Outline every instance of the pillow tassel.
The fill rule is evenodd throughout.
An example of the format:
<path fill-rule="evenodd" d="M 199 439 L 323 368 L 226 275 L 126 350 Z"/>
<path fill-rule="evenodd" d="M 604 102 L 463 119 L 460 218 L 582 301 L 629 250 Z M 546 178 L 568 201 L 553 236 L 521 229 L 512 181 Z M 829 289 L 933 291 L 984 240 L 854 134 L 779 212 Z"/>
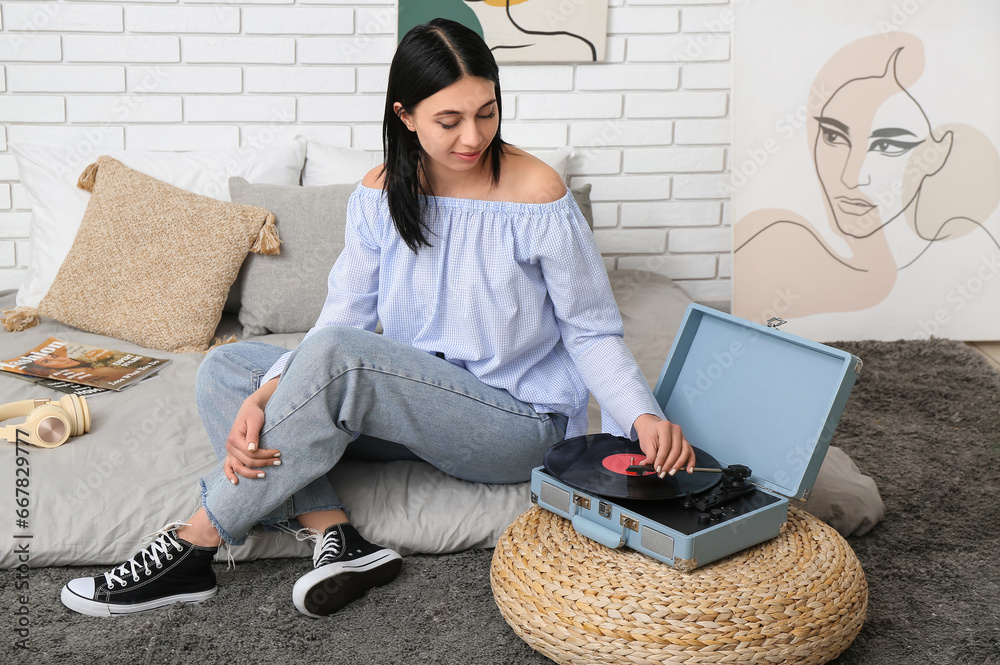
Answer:
<path fill-rule="evenodd" d="M 86 167 L 78 180 L 77 187 L 86 191 L 92 192 L 96 180 L 96 176 L 98 168 L 98 164 L 96 162 Z"/>
<path fill-rule="evenodd" d="M 20 306 L 14 308 L 2 310 L 4 328 L 10 332 L 19 332 L 37 326 L 40 322 L 39 310 L 36 308 Z"/>
<path fill-rule="evenodd" d="M 281 241 L 276 228 L 274 214 L 269 212 L 264 224 L 260 231 L 256 240 L 250 250 L 252 253 L 270 255 L 275 255 L 280 253 L 280 247 Z"/>
<path fill-rule="evenodd" d="M 239 340 L 236 336 L 231 334 L 223 337 L 220 339 L 219 337 L 215 337 L 207 350 L 203 351 L 203 353 L 207 353 L 213 349 L 223 345 L 234 343 L 238 342 Z"/>

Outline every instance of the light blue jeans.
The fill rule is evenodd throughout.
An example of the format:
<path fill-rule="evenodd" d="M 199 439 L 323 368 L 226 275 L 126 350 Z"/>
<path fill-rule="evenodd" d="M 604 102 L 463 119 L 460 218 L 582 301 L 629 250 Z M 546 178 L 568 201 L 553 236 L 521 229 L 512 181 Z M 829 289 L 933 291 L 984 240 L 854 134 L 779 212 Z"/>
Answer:
<path fill-rule="evenodd" d="M 239 485 L 232 485 L 223 472 L 227 441 L 238 409 L 286 349 L 257 342 L 241 342 L 217 347 L 209 353 L 198 370 L 196 393 L 200 415 L 220 463 L 201 480 L 202 501 L 210 520 L 227 544 L 240 545 L 254 524 L 272 525 L 308 512 L 344 508 L 325 474 L 345 455 L 373 460 L 421 459 L 457 478 L 481 483 L 514 483 L 529 480 L 531 469 L 540 464 L 545 450 L 564 437 L 567 419 L 563 414 L 538 413 L 503 390 L 487 386 L 466 370 L 436 356 L 377 334 L 353 328 L 331 327 L 316 332 L 294 351 L 267 406 L 259 447 L 281 451 L 281 466 L 268 466 L 263 479 L 240 478 Z"/>

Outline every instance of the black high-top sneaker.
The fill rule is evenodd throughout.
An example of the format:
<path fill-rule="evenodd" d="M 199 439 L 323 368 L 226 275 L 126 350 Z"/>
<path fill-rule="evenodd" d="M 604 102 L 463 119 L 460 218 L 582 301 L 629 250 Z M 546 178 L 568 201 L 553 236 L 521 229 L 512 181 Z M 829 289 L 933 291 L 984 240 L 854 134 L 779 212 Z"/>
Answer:
<path fill-rule="evenodd" d="M 175 529 L 180 523 L 173 523 L 143 539 L 145 547 L 129 560 L 107 572 L 97 576 L 73 579 L 64 586 L 61 592 L 61 602 L 71 610 L 91 616 L 112 616 L 146 611 L 179 602 L 196 603 L 209 599 L 217 593 L 216 578 L 210 564 L 218 548 L 196 546 L 178 538 Z"/>
<path fill-rule="evenodd" d="M 344 523 L 329 527 L 322 536 L 317 536 L 313 557 L 314 569 L 298 579 L 293 588 L 293 603 L 299 611 L 309 616 L 318 618 L 330 615 L 361 596 L 369 589 L 389 583 L 398 575 L 402 565 L 401 557 L 396 551 L 367 542 L 350 523 Z"/>

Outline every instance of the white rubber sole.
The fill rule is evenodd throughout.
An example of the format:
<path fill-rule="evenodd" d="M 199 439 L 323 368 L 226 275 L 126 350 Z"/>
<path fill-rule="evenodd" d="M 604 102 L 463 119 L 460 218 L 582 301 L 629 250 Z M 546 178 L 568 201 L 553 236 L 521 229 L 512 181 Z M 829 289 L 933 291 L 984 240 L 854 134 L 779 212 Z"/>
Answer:
<path fill-rule="evenodd" d="M 69 609 L 89 616 L 106 617 L 130 614 L 151 610 L 171 605 L 178 602 L 189 603 L 199 603 L 214 597 L 217 592 L 217 587 L 204 591 L 170 596 L 135 604 L 110 604 L 82 597 L 72 591 L 65 585 L 62 589 L 60 598 L 62 603 Z"/>
<path fill-rule="evenodd" d="M 335 612 L 354 600 L 361 597 L 369 589 L 389 583 L 396 578 L 402 566 L 402 557 L 393 550 L 384 549 L 354 561 L 333 563 L 313 570 L 298 579 L 293 588 L 293 605 L 302 613 L 313 618 L 322 618 Z"/>

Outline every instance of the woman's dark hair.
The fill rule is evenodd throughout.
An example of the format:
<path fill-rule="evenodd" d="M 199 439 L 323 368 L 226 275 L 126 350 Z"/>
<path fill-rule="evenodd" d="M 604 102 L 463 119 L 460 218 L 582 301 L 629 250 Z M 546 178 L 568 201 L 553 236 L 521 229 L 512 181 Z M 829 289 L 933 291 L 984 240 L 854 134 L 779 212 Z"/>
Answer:
<path fill-rule="evenodd" d="M 416 133 L 408 130 L 393 108 L 396 101 L 409 112 L 421 101 L 468 75 L 494 82 L 498 125 L 496 134 L 482 157 L 488 160 L 494 186 L 499 182 L 501 157 L 505 143 L 500 136 L 499 121 L 502 117 L 499 71 L 492 53 L 479 35 L 462 24 L 446 19 L 436 19 L 410 29 L 400 41 L 391 64 L 388 81 L 383 128 L 384 168 L 384 189 L 395 228 L 409 248 L 416 253 L 420 246 L 432 246 L 425 236 L 427 228 L 422 218 L 426 203 L 426 193 L 421 188 L 422 154 Z"/>

